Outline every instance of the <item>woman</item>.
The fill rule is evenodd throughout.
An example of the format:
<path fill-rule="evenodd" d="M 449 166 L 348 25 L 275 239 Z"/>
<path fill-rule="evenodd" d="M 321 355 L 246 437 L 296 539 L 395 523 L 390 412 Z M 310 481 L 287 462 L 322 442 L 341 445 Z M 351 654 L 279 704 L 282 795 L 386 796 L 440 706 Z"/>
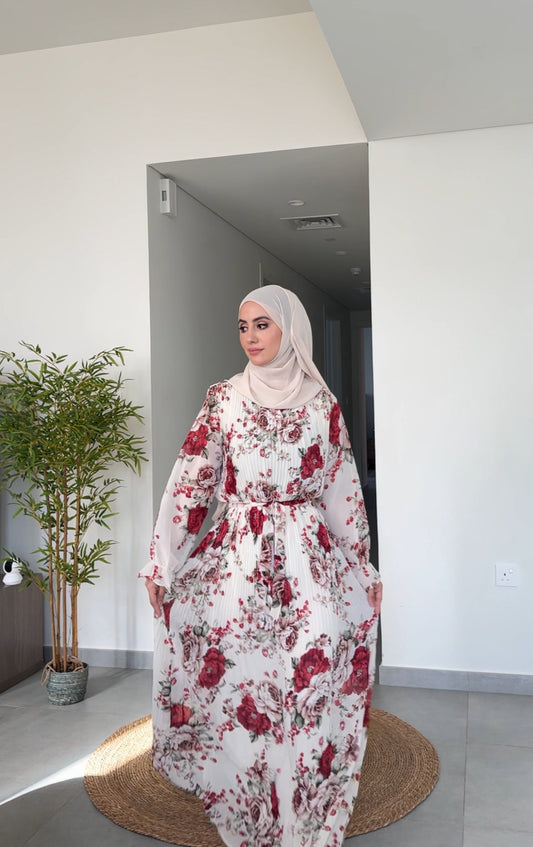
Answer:
<path fill-rule="evenodd" d="M 295 294 L 276 285 L 252 291 L 241 303 L 238 322 L 241 344 L 249 360 L 244 372 L 211 387 L 201 411 L 181 449 L 162 500 L 151 547 L 151 563 L 142 570 L 156 618 L 160 618 L 154 654 L 154 766 L 173 782 L 199 795 L 228 847 L 338 847 L 356 796 L 366 738 L 381 590 L 378 574 L 368 562 L 368 526 L 357 473 L 340 409 L 313 363 L 311 329 L 305 310 Z M 214 495 L 220 500 L 213 526 L 198 545 L 197 538 Z"/>

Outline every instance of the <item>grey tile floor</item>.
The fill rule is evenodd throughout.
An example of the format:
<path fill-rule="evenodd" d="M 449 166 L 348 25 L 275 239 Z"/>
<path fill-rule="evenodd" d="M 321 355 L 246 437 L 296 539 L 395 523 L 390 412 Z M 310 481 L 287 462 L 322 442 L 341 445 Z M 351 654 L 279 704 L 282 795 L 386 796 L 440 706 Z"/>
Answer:
<path fill-rule="evenodd" d="M 432 794 L 405 818 L 381 830 L 345 841 L 345 847 L 533 847 L 533 697 L 484 694 L 377 686 L 374 705 L 406 720 L 426 735 L 436 747 L 441 760 L 441 779 Z M 112 847 L 161 847 L 163 842 L 126 831 L 103 816 L 92 805 L 85 792 L 82 779 L 86 757 L 114 730 L 150 711 L 151 672 L 144 671 L 91 668 L 88 696 L 83 703 L 66 707 L 50 707 L 36 675 L 0 695 L 0 846 L 5 847 Z"/>

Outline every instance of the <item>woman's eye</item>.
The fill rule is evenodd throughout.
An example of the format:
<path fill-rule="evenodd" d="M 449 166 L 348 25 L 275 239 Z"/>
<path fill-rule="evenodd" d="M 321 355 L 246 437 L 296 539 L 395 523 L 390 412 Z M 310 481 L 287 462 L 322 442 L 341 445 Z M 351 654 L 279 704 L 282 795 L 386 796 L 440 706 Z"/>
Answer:
<path fill-rule="evenodd" d="M 242 333 L 246 331 L 246 326 L 242 325 L 240 326 L 239 327 L 239 332 Z"/>
<path fill-rule="evenodd" d="M 268 329 L 268 326 L 270 326 L 266 323 L 260 323 L 257 325 L 259 329 Z"/>

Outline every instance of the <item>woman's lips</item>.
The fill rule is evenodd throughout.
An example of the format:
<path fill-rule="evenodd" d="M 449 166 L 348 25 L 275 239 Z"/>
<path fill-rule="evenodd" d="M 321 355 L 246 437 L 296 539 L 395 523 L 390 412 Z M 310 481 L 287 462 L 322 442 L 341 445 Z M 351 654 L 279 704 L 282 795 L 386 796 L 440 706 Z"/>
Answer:
<path fill-rule="evenodd" d="M 263 350 L 254 348 L 255 349 L 249 349 L 248 352 L 249 355 L 255 355 L 262 352 L 262 351 Z"/>

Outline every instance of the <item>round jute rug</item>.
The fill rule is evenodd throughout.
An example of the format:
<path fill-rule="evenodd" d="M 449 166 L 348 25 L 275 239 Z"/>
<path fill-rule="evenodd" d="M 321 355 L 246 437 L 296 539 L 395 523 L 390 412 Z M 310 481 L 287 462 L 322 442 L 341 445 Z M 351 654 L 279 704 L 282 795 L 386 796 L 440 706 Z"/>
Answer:
<path fill-rule="evenodd" d="M 93 804 L 105 815 L 124 828 L 174 844 L 190 847 L 225 847 L 216 829 L 209 821 L 199 799 L 176 787 L 154 770 L 151 763 L 152 719 L 148 716 L 124 726 L 107 739 L 89 758 L 84 777 L 86 789 Z M 439 778 L 439 762 L 437 754 L 430 742 L 413 727 L 388 712 L 372 709 L 366 753 L 362 770 L 359 793 L 345 836 L 350 837 L 381 828 L 404 816 L 427 797 Z"/>

